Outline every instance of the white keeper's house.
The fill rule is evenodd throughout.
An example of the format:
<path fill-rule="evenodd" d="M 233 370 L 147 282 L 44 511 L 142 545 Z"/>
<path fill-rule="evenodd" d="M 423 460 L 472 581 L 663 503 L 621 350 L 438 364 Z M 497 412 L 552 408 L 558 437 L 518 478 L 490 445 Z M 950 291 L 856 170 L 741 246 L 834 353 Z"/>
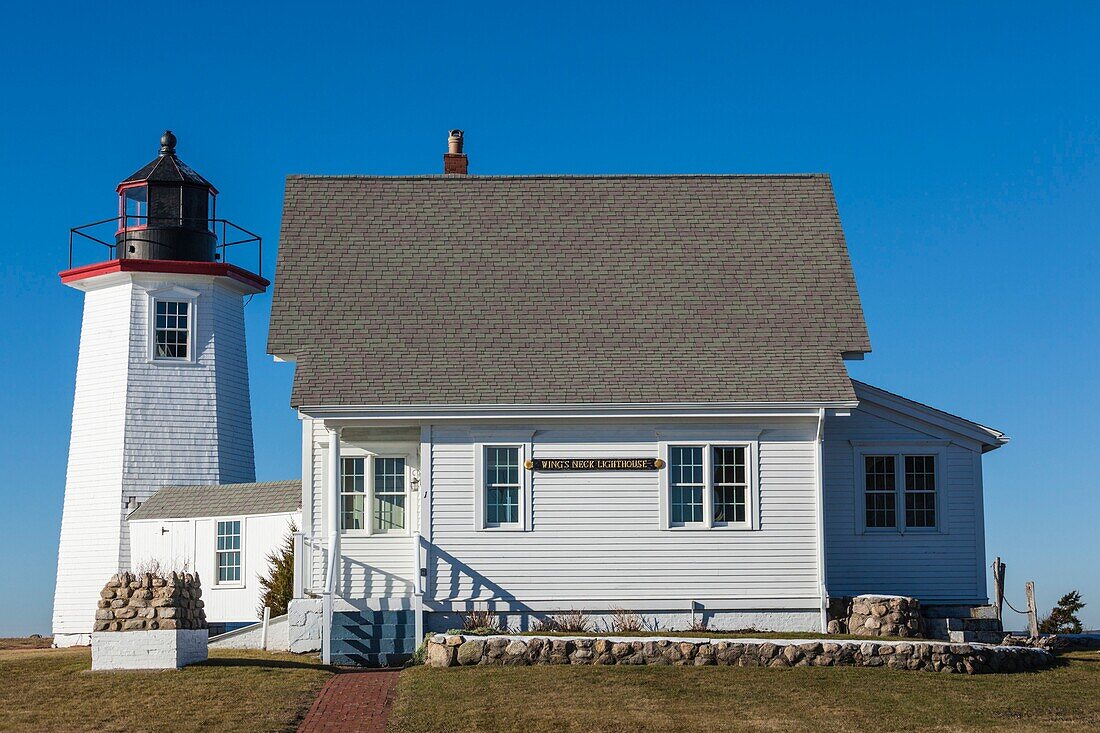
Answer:
<path fill-rule="evenodd" d="M 494 610 L 520 628 L 555 611 L 631 609 L 667 628 L 685 628 L 694 616 L 719 629 L 825 630 L 830 597 L 875 593 L 913 595 L 927 605 L 962 607 L 986 604 L 981 456 L 1008 440 L 996 430 L 850 379 L 844 361 L 863 358 L 871 347 L 830 180 L 826 175 L 586 176 L 468 176 L 461 131 L 453 131 L 442 177 L 290 176 L 287 181 L 268 347 L 275 358 L 296 364 L 291 401 L 302 421 L 302 521 L 291 626 L 291 648 L 322 648 L 325 658 L 347 663 L 386 662 L 411 652 L 421 633 L 461 626 L 460 614 L 473 608 Z"/>
<path fill-rule="evenodd" d="M 290 176 L 287 180 L 268 343 L 274 358 L 295 364 L 291 403 L 301 419 L 301 482 L 255 483 L 243 316 L 245 299 L 266 292 L 265 278 L 225 261 L 228 244 L 255 242 L 215 215 L 213 186 L 178 160 L 170 132 L 157 159 L 120 184 L 118 226 L 106 260 L 62 272 L 63 282 L 86 293 L 59 559 L 54 628 L 58 643 L 87 643 L 100 588 L 111 574 L 149 558 L 199 567 L 211 622 L 230 625 L 253 603 L 258 560 L 295 524 L 295 587 L 288 620 L 290 648 L 346 664 L 394 663 L 411 654 L 423 633 L 461 626 L 464 611 L 488 609 L 520 628 L 552 613 L 577 610 L 598 618 L 615 609 L 632 610 L 665 629 L 684 629 L 697 618 L 713 629 L 825 630 L 833 599 L 866 593 L 902 594 L 961 615 L 986 602 L 982 456 L 1008 441 L 1002 432 L 849 378 L 845 362 L 867 355 L 870 343 L 830 180 L 826 175 L 468 176 L 461 130 L 451 134 L 442 176 Z"/>

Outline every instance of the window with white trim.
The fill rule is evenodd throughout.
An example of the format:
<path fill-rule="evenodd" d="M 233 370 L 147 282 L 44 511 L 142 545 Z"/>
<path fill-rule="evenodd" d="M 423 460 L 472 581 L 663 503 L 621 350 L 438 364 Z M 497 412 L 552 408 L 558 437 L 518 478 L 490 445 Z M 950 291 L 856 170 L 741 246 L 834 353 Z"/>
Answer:
<path fill-rule="evenodd" d="M 862 455 L 864 527 L 868 530 L 933 530 L 938 528 L 937 510 L 938 466 L 939 454 L 914 452 L 884 453 L 876 452 Z"/>
<path fill-rule="evenodd" d="M 705 488 L 703 458 L 704 446 L 670 446 L 669 451 L 670 520 L 673 525 L 680 526 L 691 524 L 699 524 L 703 522 L 704 510 L 703 493 Z"/>
<path fill-rule="evenodd" d="M 713 520 L 715 524 L 735 523 L 746 523 L 748 515 L 748 498 L 747 451 L 746 446 L 716 446 L 712 448 L 714 483 Z"/>
<path fill-rule="evenodd" d="M 751 463 L 752 452 L 748 444 L 684 444 L 667 446 L 667 526 L 671 528 L 682 527 L 707 528 L 753 528 L 752 513 L 753 495 Z"/>
<path fill-rule="evenodd" d="M 406 525 L 406 462 L 404 457 L 375 457 L 374 462 L 373 507 L 374 521 L 374 531 L 381 533 L 391 531 L 404 530 Z"/>
<path fill-rule="evenodd" d="M 360 530 L 365 528 L 364 515 L 364 510 L 366 495 L 366 457 L 342 457 L 341 464 L 340 508 L 342 530 Z"/>
<path fill-rule="evenodd" d="M 189 360 L 191 343 L 191 303 L 187 301 L 163 300 L 154 300 L 155 326 L 153 344 L 155 360 Z"/>
<path fill-rule="evenodd" d="M 520 525 L 520 496 L 521 492 L 520 451 L 519 446 L 486 446 L 484 450 L 484 524 L 489 527 L 516 526 Z"/>
<path fill-rule="evenodd" d="M 240 584 L 242 575 L 241 570 L 241 520 L 236 520 L 217 521 L 216 556 L 216 570 L 217 584 Z"/>

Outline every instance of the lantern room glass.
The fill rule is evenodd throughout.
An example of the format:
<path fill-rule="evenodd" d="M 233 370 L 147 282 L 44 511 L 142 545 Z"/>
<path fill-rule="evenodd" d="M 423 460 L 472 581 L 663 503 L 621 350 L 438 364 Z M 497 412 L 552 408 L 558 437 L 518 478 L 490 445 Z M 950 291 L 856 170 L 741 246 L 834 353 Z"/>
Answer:
<path fill-rule="evenodd" d="M 147 226 L 148 222 L 148 191 L 146 186 L 135 186 L 123 190 L 121 197 L 121 203 L 123 219 L 123 228 L 127 229 Z"/>

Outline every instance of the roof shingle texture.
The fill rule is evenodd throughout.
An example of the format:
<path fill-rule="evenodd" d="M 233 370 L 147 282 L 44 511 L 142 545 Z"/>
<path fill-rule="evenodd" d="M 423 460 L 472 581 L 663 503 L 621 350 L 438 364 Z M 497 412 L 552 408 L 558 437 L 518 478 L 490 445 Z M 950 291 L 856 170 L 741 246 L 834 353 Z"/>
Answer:
<path fill-rule="evenodd" d="M 830 181 L 825 175 L 777 176 L 288 177 L 267 350 L 297 360 L 292 405 L 526 404 L 831 401 L 855 399 L 840 353 L 871 348 Z"/>
<path fill-rule="evenodd" d="M 213 485 L 167 486 L 162 488 L 129 515 L 128 520 L 210 517 L 297 512 L 301 507 L 301 480 L 286 480 L 282 481 Z"/>

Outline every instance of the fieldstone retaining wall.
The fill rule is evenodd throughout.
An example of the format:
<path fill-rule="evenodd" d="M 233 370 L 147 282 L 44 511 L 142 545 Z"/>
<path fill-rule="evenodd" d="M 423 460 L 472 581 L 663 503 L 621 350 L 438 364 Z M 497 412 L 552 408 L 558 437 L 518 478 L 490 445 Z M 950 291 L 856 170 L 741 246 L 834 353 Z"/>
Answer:
<path fill-rule="evenodd" d="M 871 595 L 862 595 L 852 598 L 846 624 L 846 632 L 854 635 L 923 638 L 925 629 L 920 607 L 920 602 L 914 598 L 899 596 Z"/>
<path fill-rule="evenodd" d="M 207 629 L 200 582 L 197 574 L 172 572 L 163 576 L 148 573 L 138 574 L 123 572 L 112 576 L 101 592 L 93 632 L 193 629 Z"/>
<path fill-rule="evenodd" d="M 972 674 L 1037 670 L 1051 666 L 1055 659 L 1048 651 L 1038 649 L 970 644 L 948 644 L 924 641 L 888 643 L 834 640 L 790 640 L 607 637 L 472 636 L 436 634 L 429 638 L 427 644 L 427 665 L 435 667 L 498 665 L 591 664 L 771 667 L 840 666 L 867 667 Z"/>

